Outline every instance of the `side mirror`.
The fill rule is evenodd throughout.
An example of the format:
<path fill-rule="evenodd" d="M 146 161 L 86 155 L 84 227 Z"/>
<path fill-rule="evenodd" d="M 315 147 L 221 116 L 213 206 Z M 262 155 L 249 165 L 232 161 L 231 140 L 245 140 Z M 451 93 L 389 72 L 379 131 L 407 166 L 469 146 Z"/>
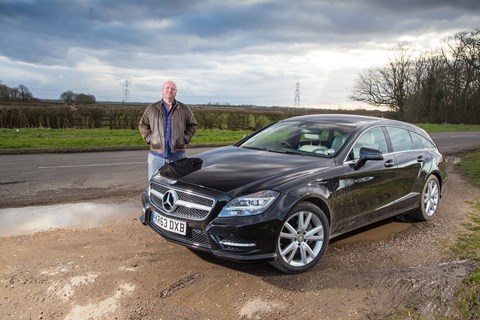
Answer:
<path fill-rule="evenodd" d="M 366 162 L 370 160 L 384 160 L 383 155 L 381 151 L 376 149 L 361 147 L 359 153 L 359 159 L 355 165 L 353 169 L 357 170 L 365 165 Z"/>

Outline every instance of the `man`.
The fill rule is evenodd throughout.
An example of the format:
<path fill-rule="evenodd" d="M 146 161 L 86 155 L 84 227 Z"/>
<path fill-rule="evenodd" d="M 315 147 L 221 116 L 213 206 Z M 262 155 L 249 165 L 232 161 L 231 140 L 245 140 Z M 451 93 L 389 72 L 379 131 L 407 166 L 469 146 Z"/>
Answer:
<path fill-rule="evenodd" d="M 191 140 L 197 128 L 197 123 L 189 107 L 175 99 L 177 91 L 176 85 L 173 81 L 169 80 L 164 83 L 162 90 L 162 100 L 151 104 L 147 107 L 140 121 L 139 126 L 140 133 L 147 144 L 150 144 L 150 151 L 148 155 L 148 180 L 164 165 L 170 162 L 178 159 L 185 158 L 185 147 Z"/>

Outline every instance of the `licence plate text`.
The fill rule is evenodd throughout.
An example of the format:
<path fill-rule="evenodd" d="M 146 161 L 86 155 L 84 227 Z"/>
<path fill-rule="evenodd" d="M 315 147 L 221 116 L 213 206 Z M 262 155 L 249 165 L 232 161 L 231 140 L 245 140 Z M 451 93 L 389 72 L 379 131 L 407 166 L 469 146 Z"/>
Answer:
<path fill-rule="evenodd" d="M 168 231 L 183 235 L 186 235 L 187 228 L 187 224 L 185 222 L 165 217 L 156 212 L 154 212 L 153 219 L 154 223 L 161 228 L 167 231 Z"/>

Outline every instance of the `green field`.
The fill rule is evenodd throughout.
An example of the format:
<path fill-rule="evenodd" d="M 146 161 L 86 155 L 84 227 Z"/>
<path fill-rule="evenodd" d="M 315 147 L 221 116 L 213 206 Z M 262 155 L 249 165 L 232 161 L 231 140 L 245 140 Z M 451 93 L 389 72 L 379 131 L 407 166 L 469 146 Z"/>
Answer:
<path fill-rule="evenodd" d="M 31 128 L 9 129 L 2 128 L 0 131 L 0 149 L 6 150 L 23 149 L 49 149 L 72 148 L 126 147 L 139 146 L 146 146 L 140 135 L 138 130 L 122 129 L 116 129 L 114 130 L 105 128 L 99 129 L 65 129 Z M 218 130 L 217 129 L 200 129 L 196 133 L 190 145 L 222 145 L 234 143 L 242 138 L 246 134 L 252 132 L 246 131 Z M 465 131 L 480 131 L 480 125 L 444 125 L 418 124 L 428 132 Z"/>
<path fill-rule="evenodd" d="M 138 130 L 118 129 L 119 130 L 101 129 L 49 129 L 45 128 L 41 129 L 37 128 L 7 129 L 0 129 L 0 149 L 44 149 L 77 148 L 112 147 L 119 147 L 146 146 Z M 206 129 L 204 130 L 198 130 L 191 142 L 191 145 L 221 145 L 233 143 L 241 139 L 248 131 L 235 131 Z"/>
<path fill-rule="evenodd" d="M 422 128 L 426 131 L 430 133 L 439 132 L 454 132 L 475 131 L 480 131 L 480 125 L 466 125 L 446 124 L 423 124 L 421 123 L 416 125 Z"/>

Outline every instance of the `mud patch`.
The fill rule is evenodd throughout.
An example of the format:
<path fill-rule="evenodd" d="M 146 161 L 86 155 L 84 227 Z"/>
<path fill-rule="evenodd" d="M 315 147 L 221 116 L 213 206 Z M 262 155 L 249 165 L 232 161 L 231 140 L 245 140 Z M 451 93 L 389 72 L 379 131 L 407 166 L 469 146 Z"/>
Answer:
<path fill-rule="evenodd" d="M 285 308 L 284 304 L 280 302 L 270 301 L 263 300 L 259 298 L 254 299 L 249 301 L 243 306 L 239 312 L 239 316 L 242 318 L 251 319 L 263 319 L 262 315 L 274 313 L 276 310 L 280 310 Z M 278 317 L 281 318 L 283 317 Z"/>
<path fill-rule="evenodd" d="M 47 293 L 56 292 L 56 294 L 60 299 L 64 301 L 68 301 L 74 294 L 76 289 L 80 287 L 89 283 L 93 283 L 99 274 L 93 272 L 83 276 L 78 276 L 72 277 L 59 291 L 58 288 L 59 286 L 57 281 L 53 284 L 47 289 Z"/>
<path fill-rule="evenodd" d="M 412 223 L 389 221 L 385 221 L 369 226 L 363 228 L 359 230 L 356 230 L 333 240 L 331 246 L 336 247 L 357 242 L 368 241 L 372 241 L 387 240 L 396 234 L 406 230 L 411 227 Z"/>
<path fill-rule="evenodd" d="M 117 290 L 113 295 L 108 298 L 97 303 L 84 305 L 76 305 L 64 319 L 66 320 L 87 319 L 101 319 L 106 318 L 109 314 L 113 314 L 120 305 L 120 301 L 123 297 L 131 295 L 135 289 L 135 284 L 122 283 L 124 284 L 120 284 Z"/>

